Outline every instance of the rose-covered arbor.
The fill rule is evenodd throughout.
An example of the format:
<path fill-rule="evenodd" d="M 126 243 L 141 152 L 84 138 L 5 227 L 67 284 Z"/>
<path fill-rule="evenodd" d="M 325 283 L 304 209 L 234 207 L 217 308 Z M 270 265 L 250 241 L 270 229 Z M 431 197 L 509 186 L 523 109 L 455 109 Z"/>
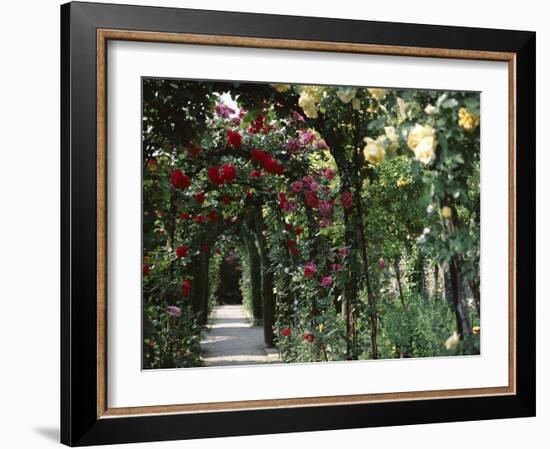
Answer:
<path fill-rule="evenodd" d="M 395 337 L 391 324 L 384 325 L 384 313 L 396 315 L 406 323 L 413 308 L 423 310 L 417 297 L 426 296 L 426 269 L 433 266 L 432 285 L 445 273 L 448 305 L 436 306 L 441 319 L 448 321 L 447 311 L 456 317 L 456 330 L 463 342 L 462 351 L 475 346 L 470 315 L 464 296 L 466 287 L 479 305 L 478 257 L 479 230 L 479 140 L 476 96 L 471 94 L 334 87 L 198 82 L 153 79 L 144 81 L 143 147 L 144 179 L 144 256 L 145 350 L 147 366 L 192 366 L 198 363 L 198 331 L 207 319 L 218 261 L 236 244 L 240 246 L 247 277 L 246 287 L 254 317 L 263 322 L 266 345 L 277 345 L 285 360 L 333 360 L 369 358 L 414 352 L 415 339 Z M 437 286 L 430 287 L 432 297 L 438 294 Z M 448 324 L 438 334 L 449 333 Z M 428 319 L 419 311 L 420 321 Z"/>

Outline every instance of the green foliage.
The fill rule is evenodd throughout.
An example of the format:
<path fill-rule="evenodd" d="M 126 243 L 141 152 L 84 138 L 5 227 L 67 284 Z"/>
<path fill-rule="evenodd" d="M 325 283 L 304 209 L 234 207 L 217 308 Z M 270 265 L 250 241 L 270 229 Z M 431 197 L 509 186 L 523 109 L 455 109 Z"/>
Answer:
<path fill-rule="evenodd" d="M 449 336 L 449 331 L 452 327 L 454 316 L 448 306 L 443 299 L 431 297 L 427 298 L 413 294 L 405 294 L 405 305 L 396 301 L 386 302 L 381 306 L 380 314 L 384 317 L 380 332 L 380 341 L 382 358 L 393 358 L 402 356 L 411 357 L 429 357 L 447 355 L 444 343 Z"/>
<path fill-rule="evenodd" d="M 192 367 L 201 365 L 200 356 L 200 349 L 199 326 L 191 317 L 188 305 L 182 305 L 181 317 L 171 316 L 165 308 L 155 305 L 147 305 L 144 309 L 143 344 L 143 366 L 148 369 Z"/>

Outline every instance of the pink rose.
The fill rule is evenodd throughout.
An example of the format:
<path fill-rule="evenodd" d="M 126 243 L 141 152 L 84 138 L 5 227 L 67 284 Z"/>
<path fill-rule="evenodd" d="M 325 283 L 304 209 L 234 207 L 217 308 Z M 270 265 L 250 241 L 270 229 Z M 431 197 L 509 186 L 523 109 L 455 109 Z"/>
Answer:
<path fill-rule="evenodd" d="M 334 281 L 331 276 L 324 276 L 321 281 L 320 283 L 323 287 L 328 288 L 334 283 Z"/>
<path fill-rule="evenodd" d="M 324 171 L 324 175 L 327 180 L 331 181 L 334 177 L 335 174 L 333 169 L 332 168 L 328 168 Z"/>
<path fill-rule="evenodd" d="M 298 152 L 301 148 L 298 139 L 292 138 L 287 142 L 287 148 L 289 152 L 294 153 Z"/>
<path fill-rule="evenodd" d="M 307 278 L 311 278 L 317 273 L 317 269 L 316 265 L 312 262 L 309 262 L 304 265 L 304 277 Z"/>
<path fill-rule="evenodd" d="M 301 133 L 299 140 L 301 145 L 304 146 L 308 145 L 314 141 L 315 137 L 314 133 L 310 131 L 305 131 Z"/>
<path fill-rule="evenodd" d="M 342 247 L 339 251 L 339 255 L 342 257 L 346 257 L 350 254 L 351 250 L 350 247 Z"/>
<path fill-rule="evenodd" d="M 310 176 L 304 176 L 302 179 L 304 184 L 305 184 L 307 188 L 312 181 L 313 183 L 313 178 Z"/>
<path fill-rule="evenodd" d="M 309 185 L 309 189 L 314 192 L 318 191 L 320 186 L 316 181 L 312 181 Z"/>
<path fill-rule="evenodd" d="M 325 140 L 323 139 L 319 139 L 316 143 L 316 145 L 315 145 L 317 149 L 324 150 L 329 149 L 329 148 Z"/>
<path fill-rule="evenodd" d="M 333 202 L 329 200 L 319 200 L 318 202 L 318 206 L 317 206 L 320 213 L 323 217 L 330 217 L 333 211 Z"/>
<path fill-rule="evenodd" d="M 177 317 L 181 316 L 181 310 L 179 307 L 175 306 L 167 306 L 166 311 L 167 309 L 167 313 L 171 316 Z"/>
<path fill-rule="evenodd" d="M 303 189 L 303 183 L 299 181 L 295 181 L 291 183 L 291 188 L 294 193 L 298 193 L 302 191 Z"/>
<path fill-rule="evenodd" d="M 353 203 L 353 200 L 351 192 L 347 191 L 341 194 L 341 200 L 342 206 L 344 209 L 348 209 L 352 207 Z"/>
<path fill-rule="evenodd" d="M 343 265 L 338 263 L 335 263 L 331 265 L 331 270 L 334 271 L 340 271 L 343 267 Z"/>

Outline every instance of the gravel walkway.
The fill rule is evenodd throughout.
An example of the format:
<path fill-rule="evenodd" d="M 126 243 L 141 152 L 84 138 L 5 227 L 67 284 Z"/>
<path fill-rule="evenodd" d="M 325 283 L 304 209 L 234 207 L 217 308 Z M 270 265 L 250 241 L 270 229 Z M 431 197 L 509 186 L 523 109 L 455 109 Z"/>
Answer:
<path fill-rule="evenodd" d="M 277 351 L 266 348 L 263 339 L 263 327 L 252 325 L 242 305 L 223 305 L 215 306 L 210 316 L 209 324 L 202 334 L 201 344 L 204 366 L 221 366 L 275 363 L 279 361 Z"/>

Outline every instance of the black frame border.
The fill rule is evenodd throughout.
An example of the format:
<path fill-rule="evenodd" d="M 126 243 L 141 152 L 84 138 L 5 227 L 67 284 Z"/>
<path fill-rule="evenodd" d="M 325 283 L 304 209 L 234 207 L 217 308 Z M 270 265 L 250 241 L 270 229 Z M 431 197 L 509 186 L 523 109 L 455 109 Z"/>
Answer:
<path fill-rule="evenodd" d="M 324 430 L 535 416 L 535 136 L 535 67 L 536 34 L 532 32 L 273 15 L 74 2 L 61 5 L 61 409 L 61 442 L 71 446 Z M 96 30 L 101 28 L 161 32 L 187 33 L 432 48 L 509 52 L 516 54 L 516 298 L 516 395 L 403 401 L 362 404 L 320 406 L 106 418 L 97 418 L 97 354 L 96 307 L 97 303 L 96 146 Z"/>

